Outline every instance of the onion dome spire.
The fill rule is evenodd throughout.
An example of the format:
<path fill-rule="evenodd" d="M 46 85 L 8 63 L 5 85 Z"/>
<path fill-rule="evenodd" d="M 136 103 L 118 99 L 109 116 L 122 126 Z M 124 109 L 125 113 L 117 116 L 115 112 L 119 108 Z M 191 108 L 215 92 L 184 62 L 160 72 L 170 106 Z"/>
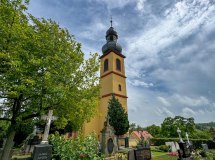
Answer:
<path fill-rule="evenodd" d="M 102 50 L 103 54 L 108 53 L 106 52 L 114 51 L 121 54 L 122 50 L 122 46 L 121 48 L 120 44 L 117 43 L 118 35 L 117 33 L 112 26 L 112 16 L 110 22 L 111 23 L 111 27 L 107 30 L 106 35 L 106 43 L 107 44 L 103 45 Z"/>

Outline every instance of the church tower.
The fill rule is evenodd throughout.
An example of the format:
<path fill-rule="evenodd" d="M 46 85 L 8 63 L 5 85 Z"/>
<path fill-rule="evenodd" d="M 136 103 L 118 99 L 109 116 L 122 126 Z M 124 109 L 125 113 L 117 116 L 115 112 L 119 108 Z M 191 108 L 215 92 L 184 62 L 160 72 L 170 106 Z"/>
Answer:
<path fill-rule="evenodd" d="M 127 112 L 127 101 L 126 84 L 126 80 L 124 64 L 124 60 L 125 56 L 122 53 L 122 48 L 119 43 L 117 43 L 118 38 L 118 34 L 117 33 L 112 26 L 112 19 L 111 21 L 111 27 L 107 30 L 106 35 L 106 44 L 103 45 L 102 49 L 102 53 L 103 53 L 100 57 L 100 100 L 98 108 L 98 116 L 93 119 L 86 127 L 85 125 L 85 133 L 83 134 L 87 134 L 90 132 L 95 131 L 97 135 L 100 135 L 101 130 L 104 128 L 104 122 L 105 122 L 108 110 L 108 103 L 112 96 L 113 94 L 117 98 Z M 94 129 L 89 129 L 92 128 Z"/>

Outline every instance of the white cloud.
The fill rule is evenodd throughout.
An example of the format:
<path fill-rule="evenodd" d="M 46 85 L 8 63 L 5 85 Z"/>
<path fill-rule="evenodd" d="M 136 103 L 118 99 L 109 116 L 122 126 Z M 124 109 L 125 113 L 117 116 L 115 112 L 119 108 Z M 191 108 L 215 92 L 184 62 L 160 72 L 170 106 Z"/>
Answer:
<path fill-rule="evenodd" d="M 127 39 L 128 49 L 127 47 L 127 52 L 131 54 L 133 59 L 130 63 L 136 62 L 143 57 L 146 59 L 142 61 L 142 67 L 149 66 L 148 62 L 152 64 L 156 63 L 157 53 L 167 47 L 178 41 L 183 37 L 186 37 L 194 33 L 198 30 L 200 26 L 205 25 L 212 22 L 215 23 L 215 18 L 212 18 L 215 12 L 215 7 L 208 4 L 205 8 L 200 2 L 197 6 L 190 3 L 186 3 L 186 1 L 181 1 L 176 3 L 175 7 L 168 11 L 166 17 L 161 19 L 147 28 L 143 28 L 142 32 L 136 36 L 132 38 Z"/>
<path fill-rule="evenodd" d="M 160 97 L 160 96 L 156 98 L 164 105 L 168 107 L 171 106 L 171 103 L 167 101 L 164 97 Z"/>
<path fill-rule="evenodd" d="M 174 113 L 169 110 L 165 107 L 161 107 L 160 109 L 160 107 L 156 109 L 155 113 L 159 116 L 161 116 L 161 115 L 165 117 L 174 117 L 175 116 Z"/>
<path fill-rule="evenodd" d="M 133 0 L 89 0 L 91 1 L 95 1 L 99 2 L 104 3 L 106 4 L 108 9 L 122 8 L 129 3 L 133 2 L 131 1 Z"/>
<path fill-rule="evenodd" d="M 199 106 L 203 107 L 208 105 L 210 104 L 208 99 L 203 96 L 198 97 L 194 98 L 193 98 L 186 96 L 175 95 L 175 99 L 181 104 L 187 106 L 196 107 L 194 106 Z"/>
<path fill-rule="evenodd" d="M 89 26 L 86 26 L 84 31 L 80 33 L 79 38 L 82 38 L 90 40 L 96 41 L 98 37 L 99 34 L 100 36 L 100 33 L 105 33 L 106 29 L 107 31 L 107 27 L 104 23 L 104 21 L 102 24 L 101 20 L 95 19 L 94 18 L 94 22 L 93 20 L 90 24 L 87 25 Z"/>
<path fill-rule="evenodd" d="M 185 117 L 191 117 L 197 114 L 190 108 L 186 107 L 187 108 L 183 108 L 182 111 L 182 115 Z"/>
<path fill-rule="evenodd" d="M 142 13 L 144 9 L 144 5 L 146 1 L 147 0 L 137 0 L 136 9 L 137 10 L 141 13 Z"/>
<path fill-rule="evenodd" d="M 140 86 L 148 88 L 149 87 L 153 87 L 154 86 L 153 83 L 147 83 L 143 81 L 135 79 L 136 80 L 128 80 L 128 84 L 129 83 L 134 86 Z"/>

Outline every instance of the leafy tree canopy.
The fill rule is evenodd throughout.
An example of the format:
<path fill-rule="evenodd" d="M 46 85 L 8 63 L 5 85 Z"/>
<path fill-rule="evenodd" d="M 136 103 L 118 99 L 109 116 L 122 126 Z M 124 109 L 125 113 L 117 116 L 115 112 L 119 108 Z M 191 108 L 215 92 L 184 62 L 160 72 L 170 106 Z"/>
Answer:
<path fill-rule="evenodd" d="M 159 126 L 157 126 L 153 124 L 154 125 L 148 126 L 144 129 L 149 132 L 153 137 L 159 137 L 161 132 L 161 127 Z"/>
<path fill-rule="evenodd" d="M 122 106 L 121 104 L 115 96 L 113 95 L 111 99 L 109 100 L 108 111 L 108 115 L 110 119 L 109 120 L 110 125 L 114 128 L 116 136 L 117 135 L 121 135 L 125 134 L 128 130 L 129 128 L 129 124 L 127 112 L 125 110 Z"/>
<path fill-rule="evenodd" d="M 183 132 L 181 132 L 183 136 L 185 136 L 185 132 L 188 132 L 188 134 L 192 134 L 194 132 L 195 128 L 194 118 L 186 118 L 179 116 L 175 116 L 174 118 L 170 117 L 165 118 L 165 119 L 161 125 L 161 134 L 165 137 L 178 137 L 177 128 L 178 128 Z"/>
<path fill-rule="evenodd" d="M 62 28 L 55 22 L 51 20 L 41 19 L 36 18 L 32 15 L 26 13 L 28 1 L 12 0 L 1 0 L 0 3 L 0 86 L 0 115 L 0 120 L 10 121 L 10 131 L 8 135 L 9 139 L 14 137 L 16 129 L 24 122 L 35 117 L 39 117 L 50 109 L 54 109 L 54 115 L 58 117 L 57 123 L 59 128 L 65 127 L 68 121 L 71 122 L 73 129 L 77 130 L 94 114 L 97 103 L 98 92 L 99 88 L 96 84 L 98 79 L 97 74 L 99 67 L 97 54 L 92 54 L 88 60 L 84 60 L 84 54 L 81 50 L 81 44 L 76 42 L 73 36 L 69 33 L 67 29 Z"/>

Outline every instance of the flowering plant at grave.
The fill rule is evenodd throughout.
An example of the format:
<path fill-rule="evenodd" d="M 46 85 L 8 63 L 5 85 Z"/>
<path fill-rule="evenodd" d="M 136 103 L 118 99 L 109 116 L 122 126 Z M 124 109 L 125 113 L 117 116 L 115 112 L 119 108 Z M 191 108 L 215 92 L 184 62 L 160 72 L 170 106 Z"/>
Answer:
<path fill-rule="evenodd" d="M 116 153 L 114 156 L 114 160 L 127 160 L 128 158 L 126 154 L 120 153 Z"/>
<path fill-rule="evenodd" d="M 58 134 L 52 135 L 50 137 L 50 142 L 53 146 L 54 154 L 58 156 L 60 159 L 64 160 L 68 160 L 72 159 L 77 160 L 104 160 L 104 158 L 103 156 L 99 157 L 98 155 L 98 151 L 97 140 L 95 134 L 91 134 L 85 137 L 83 135 L 79 135 L 77 138 L 73 139 L 66 139 Z"/>

